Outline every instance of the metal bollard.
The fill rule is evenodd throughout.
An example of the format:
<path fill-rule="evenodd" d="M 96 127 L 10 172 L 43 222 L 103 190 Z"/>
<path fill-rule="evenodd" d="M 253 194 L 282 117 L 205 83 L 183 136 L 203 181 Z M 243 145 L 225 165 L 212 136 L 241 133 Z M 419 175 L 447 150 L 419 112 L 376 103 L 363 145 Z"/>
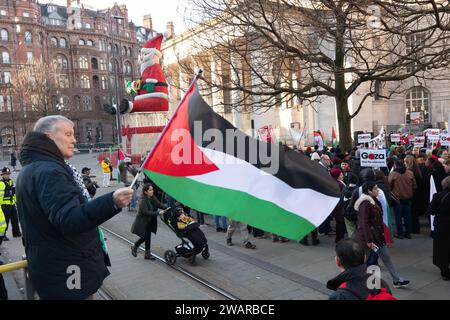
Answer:
<path fill-rule="evenodd" d="M 35 290 L 33 286 L 28 272 L 28 268 L 24 268 L 23 270 L 24 274 L 25 288 L 25 294 L 26 300 L 35 300 Z M 24 254 L 21 259 L 26 260 L 26 256 Z"/>

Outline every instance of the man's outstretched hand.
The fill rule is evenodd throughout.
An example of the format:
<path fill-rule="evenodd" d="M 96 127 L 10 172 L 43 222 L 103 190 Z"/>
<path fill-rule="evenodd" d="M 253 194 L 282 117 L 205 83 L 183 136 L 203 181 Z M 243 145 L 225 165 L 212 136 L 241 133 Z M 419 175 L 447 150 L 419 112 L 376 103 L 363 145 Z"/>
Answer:
<path fill-rule="evenodd" d="M 133 191 L 131 188 L 120 188 L 113 193 L 113 200 L 115 205 L 119 208 L 125 208 L 131 202 Z"/>

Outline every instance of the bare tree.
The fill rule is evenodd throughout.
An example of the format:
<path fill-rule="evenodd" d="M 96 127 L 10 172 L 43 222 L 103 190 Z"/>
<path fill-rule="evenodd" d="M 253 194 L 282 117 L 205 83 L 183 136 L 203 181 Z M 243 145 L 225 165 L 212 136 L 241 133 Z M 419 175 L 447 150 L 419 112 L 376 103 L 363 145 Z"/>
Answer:
<path fill-rule="evenodd" d="M 48 63 L 41 60 L 37 60 L 30 64 L 20 66 L 11 81 L 13 90 L 15 96 L 20 98 L 24 106 L 31 105 L 31 108 L 24 110 L 28 117 L 40 118 L 41 117 L 56 113 L 56 106 L 51 106 L 51 94 L 57 90 L 57 87 L 59 72 L 58 66 L 52 63 Z"/>
<path fill-rule="evenodd" d="M 211 93 L 218 91 L 236 92 L 230 100 L 222 102 L 242 111 L 265 110 L 280 105 L 281 100 L 292 106 L 291 100 L 304 105 L 325 97 L 334 97 L 339 127 L 340 143 L 343 148 L 352 148 L 351 120 L 358 115 L 367 98 L 374 96 L 389 98 L 402 90 L 402 81 L 413 78 L 422 83 L 428 80 L 446 78 L 445 69 L 450 61 L 449 31 L 441 26 L 448 26 L 447 19 L 437 24 L 432 3 L 437 1 L 418 1 L 316 0 L 190 0 L 192 9 L 190 22 L 196 25 L 196 32 L 193 38 L 195 52 L 190 59 L 180 61 L 181 68 L 192 75 L 192 68 L 199 65 L 204 66 L 206 61 L 214 63 L 216 67 L 205 80 L 212 89 Z M 349 111 L 349 98 L 360 88 L 367 90 L 359 106 Z M 421 10 L 410 7 L 422 2 Z"/>

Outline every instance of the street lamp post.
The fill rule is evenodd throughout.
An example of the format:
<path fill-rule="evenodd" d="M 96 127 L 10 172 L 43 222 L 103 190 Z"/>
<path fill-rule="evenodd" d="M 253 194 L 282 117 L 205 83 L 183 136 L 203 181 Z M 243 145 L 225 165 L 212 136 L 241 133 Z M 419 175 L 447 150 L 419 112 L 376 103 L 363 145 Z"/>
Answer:
<path fill-rule="evenodd" d="M 12 125 L 13 135 L 13 143 L 15 147 L 16 145 L 16 134 L 15 127 L 14 110 L 12 100 L 12 91 L 11 89 L 12 85 L 13 84 L 9 83 L 10 106 L 11 110 Z"/>
<path fill-rule="evenodd" d="M 111 47 L 113 54 L 113 62 L 115 85 L 115 91 L 116 99 L 115 97 L 116 112 L 117 134 L 117 142 L 120 148 L 121 142 L 122 144 L 121 132 L 120 128 L 121 128 L 120 114 L 119 103 L 118 78 L 117 80 L 117 70 L 115 54 L 115 48 L 114 33 L 112 29 L 112 21 L 110 18 L 110 28 L 112 39 L 112 49 Z M 116 25 L 118 31 L 118 20 L 124 20 L 124 18 L 119 16 L 112 15 L 111 18 L 112 18 L 116 20 Z"/>

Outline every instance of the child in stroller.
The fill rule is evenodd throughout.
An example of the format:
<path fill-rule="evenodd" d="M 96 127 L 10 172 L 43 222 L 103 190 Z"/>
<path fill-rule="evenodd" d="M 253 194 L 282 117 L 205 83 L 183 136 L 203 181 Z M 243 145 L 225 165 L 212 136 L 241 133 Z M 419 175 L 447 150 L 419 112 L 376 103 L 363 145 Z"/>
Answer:
<path fill-rule="evenodd" d="M 195 263 L 195 259 L 197 254 L 201 253 L 202 256 L 206 261 L 210 256 L 206 237 L 199 227 L 199 223 L 195 221 L 192 217 L 185 213 L 182 205 L 176 202 L 174 208 L 161 214 L 161 218 L 166 225 L 181 239 L 182 243 L 175 247 L 175 252 L 171 250 L 167 250 L 164 256 L 166 261 L 169 265 L 173 265 L 176 261 L 177 257 L 181 257 L 188 258 L 192 265 Z"/>

